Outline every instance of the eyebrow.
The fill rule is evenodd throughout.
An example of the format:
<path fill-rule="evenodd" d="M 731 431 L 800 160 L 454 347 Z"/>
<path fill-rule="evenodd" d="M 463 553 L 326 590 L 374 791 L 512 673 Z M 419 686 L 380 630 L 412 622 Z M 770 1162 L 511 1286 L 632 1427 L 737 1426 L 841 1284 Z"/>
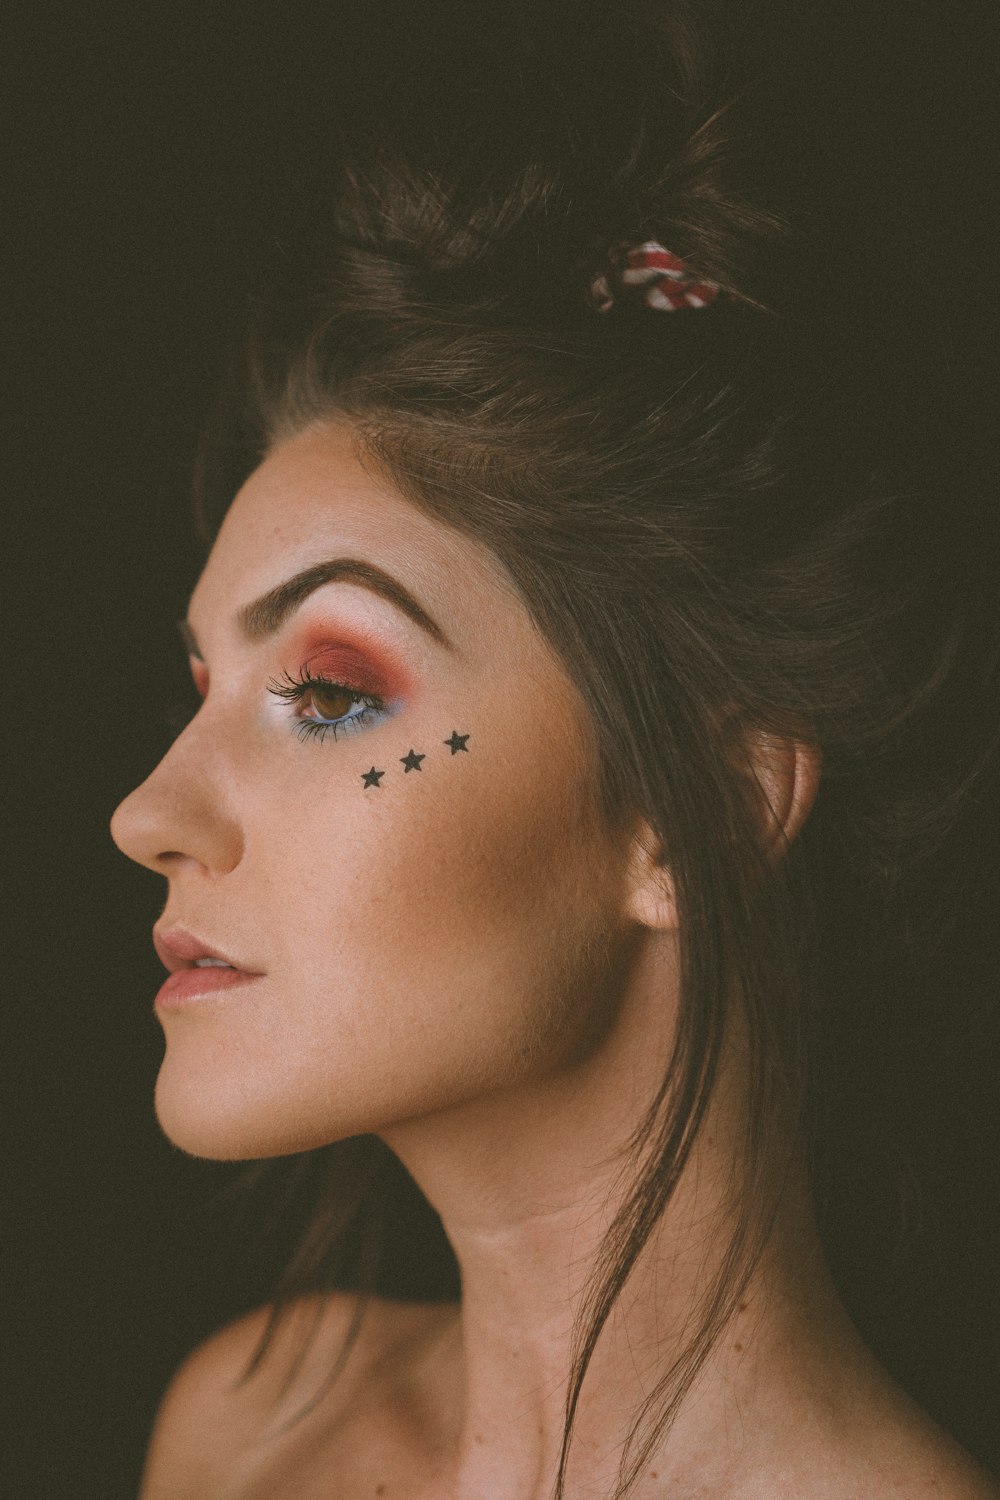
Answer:
<path fill-rule="evenodd" d="M 236 618 L 244 638 L 251 642 L 258 642 L 276 633 L 291 615 L 317 589 L 331 582 L 349 582 L 367 588 L 397 607 L 433 639 L 450 650 L 456 649 L 444 632 L 398 580 L 369 562 L 351 558 L 337 558 L 315 564 L 299 572 L 237 611 Z M 200 661 L 203 657 L 189 621 L 185 618 L 178 621 L 177 626 L 188 652 Z"/>

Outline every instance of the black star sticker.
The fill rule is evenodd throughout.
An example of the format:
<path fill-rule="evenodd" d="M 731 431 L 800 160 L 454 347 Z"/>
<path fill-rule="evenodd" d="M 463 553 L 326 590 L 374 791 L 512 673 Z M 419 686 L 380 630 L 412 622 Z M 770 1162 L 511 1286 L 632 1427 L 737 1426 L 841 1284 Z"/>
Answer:
<path fill-rule="evenodd" d="M 466 742 L 470 736 L 471 732 L 464 735 L 459 735 L 457 731 L 453 731 L 451 737 L 443 742 L 451 747 L 452 756 L 459 750 L 467 752 L 467 746 Z"/>
<path fill-rule="evenodd" d="M 379 787 L 380 779 L 385 775 L 385 771 L 376 770 L 373 766 L 368 773 L 362 773 L 362 777 L 365 787 Z"/>
<path fill-rule="evenodd" d="M 422 770 L 420 763 L 426 756 L 423 754 L 416 754 L 411 747 L 410 752 L 404 757 L 400 758 L 407 773 L 411 770 Z"/>

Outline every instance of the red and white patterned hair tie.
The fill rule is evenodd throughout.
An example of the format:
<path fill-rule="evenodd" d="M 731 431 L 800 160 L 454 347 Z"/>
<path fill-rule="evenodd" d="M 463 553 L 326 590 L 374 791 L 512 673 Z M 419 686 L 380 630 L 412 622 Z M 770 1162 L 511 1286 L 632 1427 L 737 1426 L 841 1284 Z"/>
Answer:
<path fill-rule="evenodd" d="M 718 285 L 692 276 L 683 260 L 657 242 L 650 241 L 626 251 L 620 277 L 623 287 L 645 287 L 642 301 L 652 309 L 665 311 L 707 307 L 719 296 L 721 289 Z M 608 274 L 602 273 L 593 280 L 590 287 L 591 296 L 600 312 L 607 312 L 614 306 L 615 298 Z"/>

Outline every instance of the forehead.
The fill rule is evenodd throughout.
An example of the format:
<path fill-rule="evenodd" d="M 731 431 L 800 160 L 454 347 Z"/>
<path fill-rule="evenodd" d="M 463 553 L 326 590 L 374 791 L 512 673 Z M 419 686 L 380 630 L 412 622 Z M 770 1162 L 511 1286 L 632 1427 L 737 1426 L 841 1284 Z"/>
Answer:
<path fill-rule="evenodd" d="M 420 510 L 396 490 L 388 480 L 365 467 L 356 454 L 351 432 L 344 424 L 319 424 L 276 445 L 247 481 L 230 506 L 190 602 L 189 616 L 194 623 L 218 605 L 232 612 L 299 571 L 335 556 L 353 556 L 396 576 L 453 638 L 478 633 L 486 616 L 506 633 L 538 635 L 514 582 L 498 558 L 482 544 Z"/>

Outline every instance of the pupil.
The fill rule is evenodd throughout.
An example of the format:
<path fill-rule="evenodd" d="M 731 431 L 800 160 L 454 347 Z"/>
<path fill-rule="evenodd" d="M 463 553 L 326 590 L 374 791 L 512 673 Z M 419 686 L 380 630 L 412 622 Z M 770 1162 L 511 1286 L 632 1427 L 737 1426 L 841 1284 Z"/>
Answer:
<path fill-rule="evenodd" d="M 312 693 L 313 701 L 322 717 L 334 719 L 345 715 L 354 700 L 354 694 L 342 688 L 313 688 Z"/>

